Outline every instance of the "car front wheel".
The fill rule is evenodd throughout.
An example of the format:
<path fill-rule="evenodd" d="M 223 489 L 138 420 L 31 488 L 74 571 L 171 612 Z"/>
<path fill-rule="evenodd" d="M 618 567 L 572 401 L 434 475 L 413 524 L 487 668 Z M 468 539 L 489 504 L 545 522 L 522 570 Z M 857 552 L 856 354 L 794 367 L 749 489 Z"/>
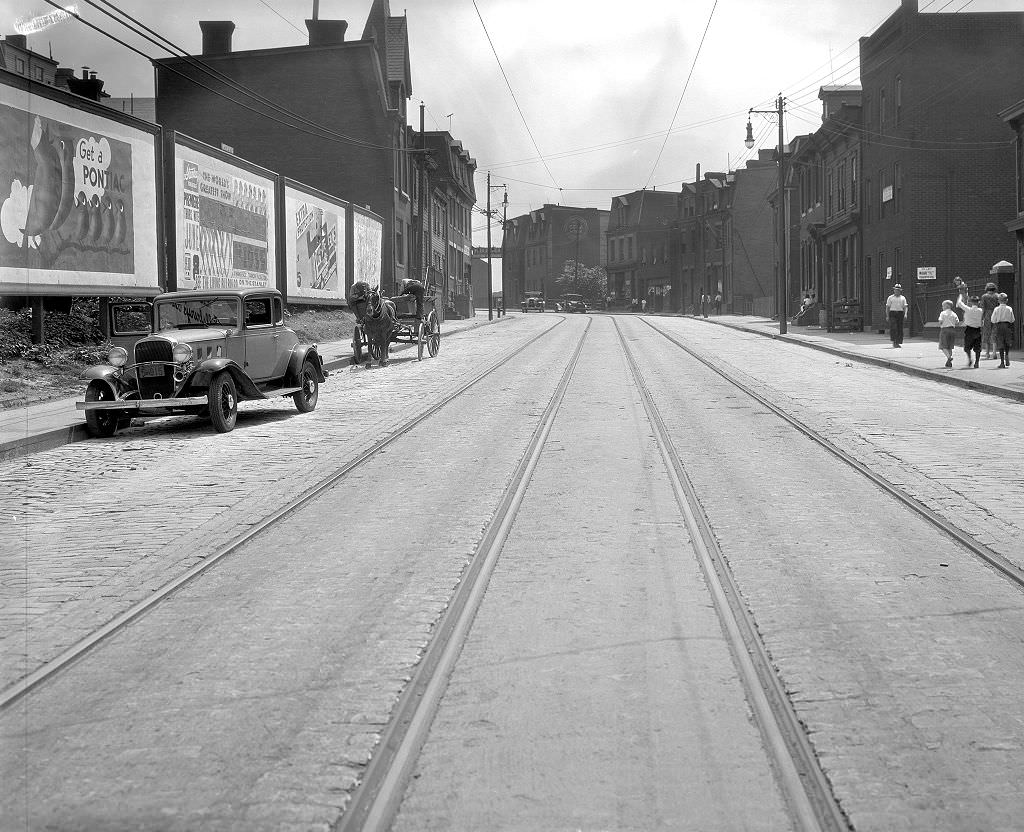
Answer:
<path fill-rule="evenodd" d="M 113 436 L 117 429 L 120 416 L 118 410 L 97 409 L 85 411 L 85 416 L 87 432 L 93 437 L 108 437 Z M 92 380 L 87 387 L 84 399 L 88 402 L 98 402 L 115 401 L 115 395 L 107 383 L 97 380 Z"/>
<path fill-rule="evenodd" d="M 318 383 L 316 371 L 312 361 L 308 358 L 304 360 L 299 379 L 301 389 L 293 395 L 293 401 L 298 411 L 304 413 L 311 412 L 316 406 L 318 399 Z"/>
<path fill-rule="evenodd" d="M 235 383 L 229 373 L 221 372 L 214 376 L 211 381 L 208 393 L 210 419 L 216 432 L 225 433 L 231 431 L 235 425 L 237 417 L 237 393 Z"/>

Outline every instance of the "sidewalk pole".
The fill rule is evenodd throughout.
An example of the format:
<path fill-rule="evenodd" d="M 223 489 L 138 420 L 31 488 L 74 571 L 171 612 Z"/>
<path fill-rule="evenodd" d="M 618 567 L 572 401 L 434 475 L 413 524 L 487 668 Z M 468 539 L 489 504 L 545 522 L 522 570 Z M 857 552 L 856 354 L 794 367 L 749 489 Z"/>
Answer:
<path fill-rule="evenodd" d="M 493 297 L 492 274 L 491 245 L 491 177 L 491 172 L 487 171 L 487 197 L 486 201 L 487 233 L 486 237 L 487 243 L 487 272 L 488 306 L 488 320 L 493 320 Z"/>
<path fill-rule="evenodd" d="M 780 334 L 786 334 L 788 325 L 788 289 L 787 236 L 786 232 L 787 218 L 785 188 L 784 131 L 784 98 L 780 92 L 777 101 L 778 123 L 778 157 L 779 245 L 778 305 L 780 328 Z"/>

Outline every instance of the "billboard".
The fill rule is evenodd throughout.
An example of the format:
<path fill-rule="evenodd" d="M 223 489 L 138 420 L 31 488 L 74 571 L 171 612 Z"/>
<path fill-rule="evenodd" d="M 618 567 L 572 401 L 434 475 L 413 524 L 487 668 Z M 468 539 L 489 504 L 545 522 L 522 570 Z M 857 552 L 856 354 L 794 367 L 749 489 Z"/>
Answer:
<path fill-rule="evenodd" d="M 285 214 L 286 284 L 288 301 L 300 299 L 334 302 L 345 302 L 347 288 L 346 277 L 346 206 L 342 203 L 317 196 L 286 184 L 284 190 Z"/>
<path fill-rule="evenodd" d="M 87 107 L 64 103 L 61 95 L 0 82 L 0 294 L 154 293 L 160 290 L 159 263 L 156 132 L 133 126 L 129 120 L 108 118 Z"/>
<path fill-rule="evenodd" d="M 383 223 L 379 217 L 356 210 L 353 217 L 353 282 L 364 281 L 373 286 L 380 286 L 382 272 L 382 257 Z"/>
<path fill-rule="evenodd" d="M 176 285 L 177 290 L 259 288 L 277 288 L 275 222 L 275 182 L 270 172 L 260 173 L 237 161 L 228 159 L 175 140 L 173 173 Z"/>

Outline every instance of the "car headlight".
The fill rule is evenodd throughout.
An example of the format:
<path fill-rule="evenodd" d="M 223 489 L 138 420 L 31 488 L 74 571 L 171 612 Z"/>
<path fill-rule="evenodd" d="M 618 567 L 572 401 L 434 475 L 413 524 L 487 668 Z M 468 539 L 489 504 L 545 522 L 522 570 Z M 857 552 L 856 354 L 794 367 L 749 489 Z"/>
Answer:
<path fill-rule="evenodd" d="M 108 354 L 108 363 L 115 367 L 122 367 L 128 362 L 128 353 L 123 347 L 113 347 Z"/>
<path fill-rule="evenodd" d="M 186 344 L 176 344 L 172 350 L 172 358 L 175 363 L 186 363 L 192 358 L 192 349 L 190 345 Z"/>

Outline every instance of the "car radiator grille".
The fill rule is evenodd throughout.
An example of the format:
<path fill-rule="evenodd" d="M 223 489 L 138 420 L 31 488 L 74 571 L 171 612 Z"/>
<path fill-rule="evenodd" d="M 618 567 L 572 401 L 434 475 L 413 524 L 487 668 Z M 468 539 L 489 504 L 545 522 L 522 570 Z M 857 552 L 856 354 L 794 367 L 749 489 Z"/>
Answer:
<path fill-rule="evenodd" d="M 160 375 L 153 376 L 143 375 L 140 367 L 136 369 L 141 398 L 146 399 L 171 396 L 174 392 L 172 353 L 172 347 L 169 342 L 162 340 L 136 342 L 135 348 L 135 361 L 137 365 L 153 362 L 169 362 L 162 366 Z"/>

